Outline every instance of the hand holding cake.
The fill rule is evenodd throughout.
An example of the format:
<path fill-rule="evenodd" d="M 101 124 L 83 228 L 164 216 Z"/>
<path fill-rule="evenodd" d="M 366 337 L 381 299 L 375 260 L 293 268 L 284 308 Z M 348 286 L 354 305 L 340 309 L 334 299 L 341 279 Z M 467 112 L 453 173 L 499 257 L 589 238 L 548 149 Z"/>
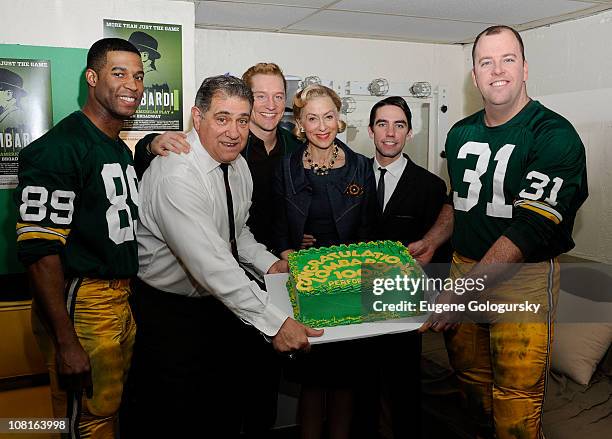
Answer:
<path fill-rule="evenodd" d="M 304 351 L 310 351 L 310 344 L 307 337 L 319 337 L 323 335 L 324 331 L 321 329 L 314 329 L 304 325 L 291 318 L 287 318 L 277 333 L 272 339 L 272 343 L 275 350 L 279 352 Z"/>
<path fill-rule="evenodd" d="M 267 274 L 269 274 L 288 273 L 289 269 L 287 260 L 281 259 L 277 261 L 268 269 Z"/>
<path fill-rule="evenodd" d="M 428 319 L 418 330 L 421 333 L 431 329 L 435 332 L 443 332 L 456 329 L 459 323 L 460 315 L 458 312 L 450 310 L 439 313 L 432 313 Z M 461 297 L 453 292 L 444 292 L 439 295 L 436 304 L 441 305 L 448 305 L 452 309 L 451 305 L 460 303 Z"/>

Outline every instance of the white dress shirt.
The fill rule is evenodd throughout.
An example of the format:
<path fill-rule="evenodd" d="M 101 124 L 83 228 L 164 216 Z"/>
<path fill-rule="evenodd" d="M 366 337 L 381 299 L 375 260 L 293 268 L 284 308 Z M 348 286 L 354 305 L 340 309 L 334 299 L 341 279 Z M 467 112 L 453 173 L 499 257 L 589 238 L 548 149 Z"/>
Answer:
<path fill-rule="evenodd" d="M 374 157 L 373 164 L 377 188 L 381 173 L 378 168 L 381 167 L 386 169 L 387 171 L 385 175 L 385 190 L 383 208 L 383 212 L 403 173 L 408 161 L 404 155 L 400 154 L 399 158 L 387 166 L 380 165 Z"/>
<path fill-rule="evenodd" d="M 268 294 L 247 277 L 232 255 L 229 240 L 229 228 L 225 187 L 222 170 L 201 144 L 197 132 L 193 129 L 186 138 L 192 146 L 189 154 L 172 154 L 154 159 L 144 175 L 140 185 L 139 221 L 137 231 L 139 266 L 138 278 L 151 286 L 166 292 L 190 296 L 214 295 L 238 316 L 269 336 L 276 334 L 288 315 L 270 303 Z M 250 266 L 260 273 L 264 273 L 279 259 L 267 251 L 264 245 L 257 243 L 246 224 L 250 207 L 253 184 L 248 165 L 240 154 L 229 166 L 228 171 L 233 201 L 236 239 L 240 262 Z"/>

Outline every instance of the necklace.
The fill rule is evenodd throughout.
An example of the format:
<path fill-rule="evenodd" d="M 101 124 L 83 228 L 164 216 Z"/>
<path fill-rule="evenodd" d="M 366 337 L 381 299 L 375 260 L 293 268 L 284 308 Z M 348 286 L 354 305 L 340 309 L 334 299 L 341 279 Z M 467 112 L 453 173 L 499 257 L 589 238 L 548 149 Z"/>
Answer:
<path fill-rule="evenodd" d="M 339 149 L 337 145 L 334 145 L 330 160 L 328 164 L 319 164 L 312 161 L 312 155 L 307 147 L 304 153 L 304 157 L 311 169 L 315 174 L 320 176 L 329 174 L 329 172 L 333 167 L 339 153 Z"/>

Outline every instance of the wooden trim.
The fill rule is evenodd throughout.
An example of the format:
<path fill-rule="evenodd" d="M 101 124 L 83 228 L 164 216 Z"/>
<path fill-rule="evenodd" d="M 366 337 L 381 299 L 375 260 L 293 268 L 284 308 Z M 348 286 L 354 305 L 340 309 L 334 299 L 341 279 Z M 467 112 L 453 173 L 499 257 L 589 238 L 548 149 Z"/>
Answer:
<path fill-rule="evenodd" d="M 49 385 L 50 382 L 48 373 L 43 373 L 41 374 L 27 375 L 23 376 L 4 378 L 0 379 L 0 392 L 5 391 L 27 388 L 32 387 L 42 386 Z"/>

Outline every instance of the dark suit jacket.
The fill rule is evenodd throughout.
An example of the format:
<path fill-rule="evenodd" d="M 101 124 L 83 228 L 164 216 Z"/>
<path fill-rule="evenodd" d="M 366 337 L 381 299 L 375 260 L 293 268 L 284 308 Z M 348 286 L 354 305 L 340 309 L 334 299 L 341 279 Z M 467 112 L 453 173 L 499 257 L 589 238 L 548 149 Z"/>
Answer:
<path fill-rule="evenodd" d="M 404 154 L 408 161 L 401 177 L 383 212 L 377 207 L 377 218 L 374 235 L 378 240 L 390 240 L 399 241 L 406 245 L 422 238 L 435 222 L 446 198 L 446 184 L 442 179 L 412 162 L 408 156 Z M 438 249 L 432 260 L 432 263 L 449 262 L 451 255 L 450 242 Z"/>
<path fill-rule="evenodd" d="M 346 243 L 369 240 L 373 223 L 376 215 L 375 209 L 376 199 L 374 176 L 370 160 L 364 156 L 353 151 L 341 142 L 336 140 L 336 144 L 345 152 L 345 163 L 340 180 L 327 188 L 333 217 L 340 241 Z M 309 184 L 302 162 L 305 144 L 292 153 L 283 157 L 276 171 L 274 185 L 276 210 L 274 227 L 275 249 L 279 253 L 288 249 L 299 249 L 303 236 L 312 198 L 312 189 Z"/>
<path fill-rule="evenodd" d="M 274 219 L 274 192 L 273 187 L 275 171 L 282 158 L 302 146 L 302 142 L 297 139 L 293 134 L 279 126 L 277 130 L 277 142 L 274 149 L 268 154 L 265 149 L 263 141 L 250 132 L 246 147 L 241 153 L 247 161 L 253 180 L 252 202 L 247 223 L 256 240 L 270 249 L 274 249 L 274 231 L 272 226 Z"/>

